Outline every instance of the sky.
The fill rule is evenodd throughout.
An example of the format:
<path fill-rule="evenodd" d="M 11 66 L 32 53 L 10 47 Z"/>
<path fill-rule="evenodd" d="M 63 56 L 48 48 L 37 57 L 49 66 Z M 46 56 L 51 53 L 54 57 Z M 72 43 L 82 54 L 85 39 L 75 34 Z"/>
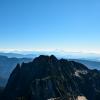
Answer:
<path fill-rule="evenodd" d="M 58 50 L 76 52 L 89 52 L 100 53 L 100 0 L 0 0 L 0 50 Z"/>

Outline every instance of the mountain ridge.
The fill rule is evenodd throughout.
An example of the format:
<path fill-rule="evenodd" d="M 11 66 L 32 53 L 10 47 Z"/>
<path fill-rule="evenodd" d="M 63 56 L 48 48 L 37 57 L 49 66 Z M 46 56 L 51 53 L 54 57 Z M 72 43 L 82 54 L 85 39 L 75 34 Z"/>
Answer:
<path fill-rule="evenodd" d="M 16 67 L 17 63 L 21 63 L 20 64 L 23 62 L 28 62 L 32 60 L 33 59 L 25 58 L 20 58 L 12 57 L 14 58 L 9 58 L 6 56 L 1 56 L 0 54 L 0 87 L 3 87 L 4 88 L 10 75 L 15 67 Z"/>
<path fill-rule="evenodd" d="M 23 63 L 21 66 L 18 64 L 12 73 L 9 79 L 5 90 L 3 94 L 3 100 L 48 100 L 51 98 L 55 98 L 58 100 L 78 100 L 80 99 L 76 99 L 80 96 L 82 96 L 88 99 L 83 99 L 86 100 L 99 100 L 100 98 L 100 85 L 99 87 L 100 81 L 100 72 L 97 70 L 91 70 L 82 64 L 74 61 L 70 61 L 63 59 L 58 60 L 55 56 L 47 56 L 41 55 L 33 60 L 32 62 L 27 63 Z M 58 98 L 60 99 L 57 99 Z"/>

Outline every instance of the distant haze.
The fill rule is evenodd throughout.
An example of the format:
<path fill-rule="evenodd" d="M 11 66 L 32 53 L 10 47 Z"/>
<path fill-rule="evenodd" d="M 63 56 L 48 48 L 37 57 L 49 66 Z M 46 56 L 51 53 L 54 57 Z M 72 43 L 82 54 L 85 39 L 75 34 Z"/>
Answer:
<path fill-rule="evenodd" d="M 32 58 L 36 57 L 40 55 L 54 55 L 59 58 L 74 59 L 83 59 L 96 61 L 100 61 L 100 54 L 98 53 L 91 53 L 77 52 L 69 52 L 57 50 L 51 51 L 19 51 L 15 50 L 17 51 L 6 51 L 2 52 L 1 50 L 0 55 L 9 57 L 10 58 L 14 57 L 21 58 Z"/>

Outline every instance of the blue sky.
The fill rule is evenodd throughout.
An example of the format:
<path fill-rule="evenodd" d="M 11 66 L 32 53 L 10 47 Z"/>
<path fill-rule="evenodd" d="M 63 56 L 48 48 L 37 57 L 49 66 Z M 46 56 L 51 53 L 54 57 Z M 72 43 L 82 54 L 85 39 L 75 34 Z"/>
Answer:
<path fill-rule="evenodd" d="M 93 52 L 100 53 L 100 0 L 0 0 L 0 49 L 2 50 L 6 49 L 27 50 L 54 50 L 75 51 Z"/>

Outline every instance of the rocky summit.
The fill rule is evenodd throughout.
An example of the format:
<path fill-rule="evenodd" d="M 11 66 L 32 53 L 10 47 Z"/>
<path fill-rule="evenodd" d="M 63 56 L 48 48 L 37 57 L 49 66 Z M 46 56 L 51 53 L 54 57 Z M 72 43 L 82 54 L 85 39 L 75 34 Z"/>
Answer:
<path fill-rule="evenodd" d="M 47 56 L 41 55 L 33 60 L 32 62 L 26 63 L 22 63 L 22 65 L 20 65 L 18 64 L 11 74 L 6 87 L 4 91 L 1 96 L 1 98 L 0 100 L 100 100 L 100 71 L 96 70 L 91 70 L 87 68 L 87 67 L 80 63 L 78 63 L 74 61 L 70 61 L 63 59 L 58 60 L 55 56 Z"/>

